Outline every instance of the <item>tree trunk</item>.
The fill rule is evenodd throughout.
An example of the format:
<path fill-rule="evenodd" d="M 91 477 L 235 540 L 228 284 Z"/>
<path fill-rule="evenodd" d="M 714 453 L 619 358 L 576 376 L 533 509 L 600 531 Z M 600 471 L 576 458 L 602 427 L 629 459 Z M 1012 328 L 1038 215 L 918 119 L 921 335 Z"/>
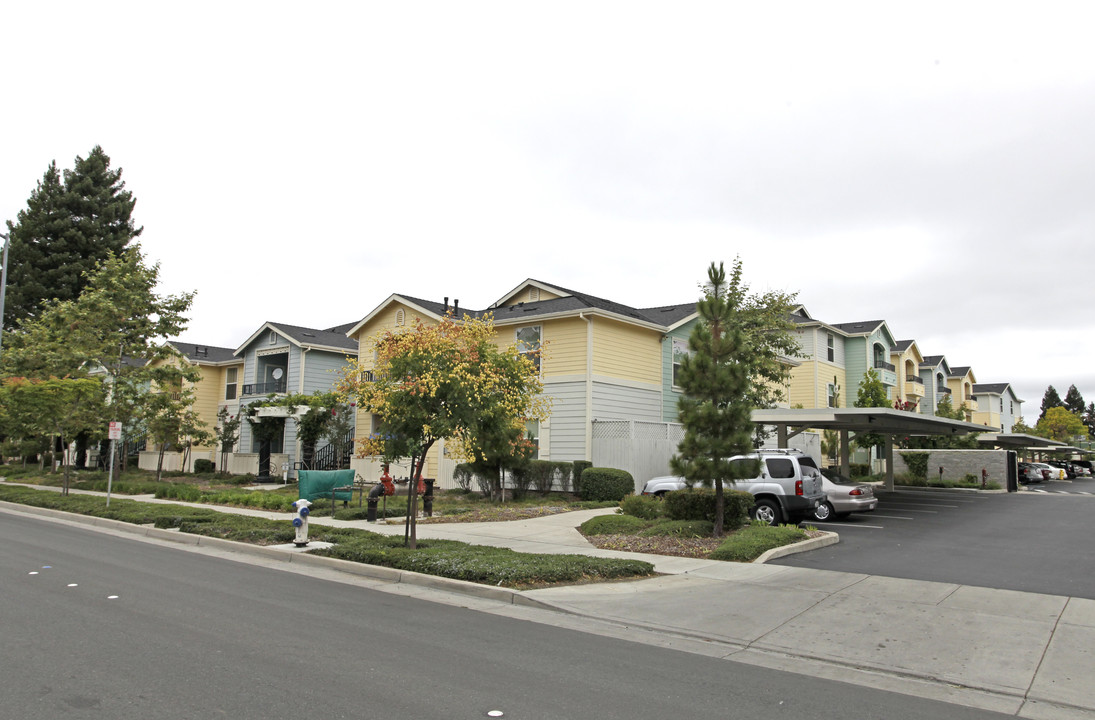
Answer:
<path fill-rule="evenodd" d="M 157 469 L 157 478 L 156 478 L 158 482 L 162 480 L 162 468 L 166 445 L 161 443 L 158 456 Z"/>

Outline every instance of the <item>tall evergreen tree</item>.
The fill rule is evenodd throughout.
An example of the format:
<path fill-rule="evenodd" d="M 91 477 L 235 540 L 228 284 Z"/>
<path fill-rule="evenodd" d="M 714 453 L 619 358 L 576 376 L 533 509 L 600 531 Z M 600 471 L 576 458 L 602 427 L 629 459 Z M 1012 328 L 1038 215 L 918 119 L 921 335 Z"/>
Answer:
<path fill-rule="evenodd" d="M 1045 392 L 1041 404 L 1041 411 L 1038 419 L 1040 420 L 1045 417 L 1046 412 L 1053 407 L 1063 407 L 1064 404 L 1055 388 L 1051 384 Z"/>
<path fill-rule="evenodd" d="M 1083 397 L 1074 384 L 1069 387 L 1063 402 L 1063 406 L 1072 413 L 1081 417 L 1085 409 L 1085 405 Z"/>
<path fill-rule="evenodd" d="M 716 497 L 715 536 L 721 535 L 724 527 L 725 505 L 723 484 L 754 475 L 748 463 L 730 463 L 729 458 L 753 451 L 753 425 L 750 412 L 768 398 L 758 387 L 786 371 L 778 367 L 782 348 L 791 348 L 780 327 L 770 328 L 757 321 L 759 314 L 757 298 L 749 295 L 741 277 L 740 258 L 729 281 L 722 263 L 710 266 L 703 297 L 697 304 L 699 319 L 689 338 L 690 354 L 682 358 L 678 380 L 684 392 L 678 406 L 678 415 L 686 433 L 671 463 L 672 470 L 691 482 L 714 486 Z"/>
<path fill-rule="evenodd" d="M 19 212 L 15 223 L 7 222 L 10 238 L 8 284 L 5 302 L 4 327 L 10 329 L 38 316 L 47 300 L 73 300 L 78 297 L 97 265 L 111 254 L 119 254 L 144 230 L 134 226 L 131 215 L 136 201 L 121 180 L 122 171 L 111 169 L 110 158 L 97 145 L 86 158 L 76 157 L 73 169 L 63 171 L 63 181 L 53 161 L 28 200 L 27 208 Z"/>

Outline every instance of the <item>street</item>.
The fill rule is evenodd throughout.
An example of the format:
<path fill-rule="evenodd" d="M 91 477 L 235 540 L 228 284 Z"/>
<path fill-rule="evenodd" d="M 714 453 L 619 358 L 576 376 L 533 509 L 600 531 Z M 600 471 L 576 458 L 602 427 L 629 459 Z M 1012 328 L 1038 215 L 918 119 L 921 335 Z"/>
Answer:
<path fill-rule="evenodd" d="M 315 717 L 480 718 L 499 710 L 506 718 L 671 717 L 683 713 L 704 717 L 787 715 L 820 718 L 999 718 L 1005 715 L 592 634 L 225 559 L 7 513 L 0 516 L 0 537 L 5 547 L 0 566 L 4 651 L 0 665 L 6 690 L 0 718 L 53 720 L 57 717 L 162 718 L 231 717 L 236 718 Z"/>

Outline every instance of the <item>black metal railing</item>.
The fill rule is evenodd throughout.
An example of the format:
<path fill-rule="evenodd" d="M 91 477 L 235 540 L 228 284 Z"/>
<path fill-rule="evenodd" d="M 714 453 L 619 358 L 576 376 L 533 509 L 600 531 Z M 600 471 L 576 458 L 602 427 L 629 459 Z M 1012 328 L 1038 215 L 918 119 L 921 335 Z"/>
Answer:
<path fill-rule="evenodd" d="M 244 384 L 242 390 L 243 396 L 254 395 L 266 395 L 272 393 L 284 393 L 286 390 L 286 381 L 283 380 L 264 383 L 260 383 Z"/>
<path fill-rule="evenodd" d="M 925 383 L 922 378 L 916 375 L 910 375 L 906 377 L 908 382 L 918 383 L 922 385 Z"/>
<path fill-rule="evenodd" d="M 341 442 L 328 444 L 313 453 L 310 461 L 301 463 L 302 469 L 313 470 L 323 470 L 342 469 L 350 467 L 350 462 L 352 458 L 355 432 L 350 430 Z"/>
<path fill-rule="evenodd" d="M 881 369 L 888 370 L 892 372 L 896 371 L 895 365 L 890 363 L 879 360 L 874 361 L 874 367 L 877 369 Z"/>

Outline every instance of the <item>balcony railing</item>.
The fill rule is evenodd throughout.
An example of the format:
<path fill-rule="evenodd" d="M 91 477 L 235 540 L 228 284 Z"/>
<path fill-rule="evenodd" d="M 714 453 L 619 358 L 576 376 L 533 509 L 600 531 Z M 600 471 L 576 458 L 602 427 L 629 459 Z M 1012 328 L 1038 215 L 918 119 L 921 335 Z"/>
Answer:
<path fill-rule="evenodd" d="M 909 382 L 918 383 L 922 385 L 925 383 L 922 378 L 916 375 L 908 375 L 906 379 L 908 383 Z"/>
<path fill-rule="evenodd" d="M 243 384 L 242 394 L 245 396 L 252 395 L 267 395 L 273 393 L 284 393 L 286 390 L 286 380 L 281 380 L 264 383 Z"/>
<path fill-rule="evenodd" d="M 894 364 L 878 360 L 874 361 L 874 368 L 882 370 L 888 370 L 892 372 L 896 372 L 896 368 Z"/>

